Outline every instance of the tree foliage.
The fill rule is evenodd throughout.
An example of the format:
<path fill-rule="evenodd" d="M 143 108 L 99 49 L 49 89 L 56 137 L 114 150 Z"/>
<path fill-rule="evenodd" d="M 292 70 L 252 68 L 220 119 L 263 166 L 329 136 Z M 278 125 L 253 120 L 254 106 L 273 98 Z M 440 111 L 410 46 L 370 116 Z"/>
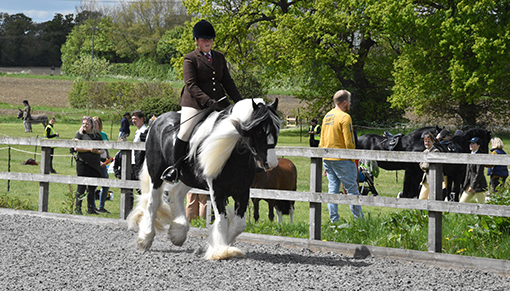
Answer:
<path fill-rule="evenodd" d="M 391 69 L 386 66 L 397 56 L 383 44 L 377 46 L 377 42 L 383 40 L 379 30 L 379 26 L 372 23 L 370 16 L 373 1 L 337 1 L 327 0 L 305 1 L 298 0 L 292 1 L 203 1 L 190 0 L 183 1 L 189 12 L 209 19 L 215 26 L 217 34 L 216 47 L 225 52 L 230 61 L 240 66 L 241 70 L 256 65 L 261 66 L 267 77 L 276 78 L 295 75 L 300 76 L 299 86 L 295 91 L 296 95 L 307 103 L 310 115 L 320 116 L 330 109 L 334 92 L 342 88 L 350 90 L 353 94 L 353 116 L 356 121 L 367 120 L 389 121 L 397 119 L 401 112 L 392 109 L 386 100 L 390 93 L 388 89 L 391 85 Z"/>
<path fill-rule="evenodd" d="M 395 108 L 413 108 L 416 113 L 423 115 L 461 118 L 463 125 L 474 125 L 486 123 L 487 112 L 498 119 L 508 116 L 510 45 L 510 2 L 481 0 L 477 1 L 438 1 L 432 2 L 407 0 L 395 2 L 389 1 L 380 6 L 381 15 L 385 15 L 385 29 L 395 43 L 399 42 L 400 55 L 394 66 L 395 83 L 390 101 Z"/>

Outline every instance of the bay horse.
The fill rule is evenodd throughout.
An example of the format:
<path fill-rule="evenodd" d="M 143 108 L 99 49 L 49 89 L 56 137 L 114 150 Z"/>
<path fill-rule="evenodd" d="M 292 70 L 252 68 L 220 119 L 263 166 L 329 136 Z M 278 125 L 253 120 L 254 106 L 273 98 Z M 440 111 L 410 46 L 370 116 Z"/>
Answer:
<path fill-rule="evenodd" d="M 38 115 L 31 115 L 30 119 L 26 120 L 27 123 L 32 124 L 42 123 L 42 124 L 45 129 L 48 124 L 48 118 L 46 115 L 42 114 Z M 18 112 L 17 118 L 19 119 L 23 117 L 23 112 L 22 110 L 18 108 L 19 111 Z M 31 132 L 31 128 L 30 126 L 30 130 Z"/>
<path fill-rule="evenodd" d="M 297 170 L 294 164 L 291 160 L 284 158 L 278 158 L 278 165 L 270 171 L 261 171 L 257 172 L 251 186 L 252 188 L 297 191 Z M 274 210 L 276 210 L 278 224 L 283 222 L 283 215 L 290 215 L 290 221 L 293 222 L 294 206 L 295 202 L 288 200 L 266 199 L 252 198 L 254 209 L 254 217 L 255 221 L 259 221 L 259 204 L 260 200 L 265 200 L 268 204 L 268 218 L 272 223 L 274 219 Z"/>
<path fill-rule="evenodd" d="M 189 152 L 181 168 L 180 181 L 168 187 L 168 195 L 167 202 L 163 197 L 164 180 L 160 178 L 165 169 L 172 164 L 173 147 L 177 134 L 177 128 L 180 122 L 180 114 L 176 112 L 167 112 L 156 119 L 150 128 L 146 142 L 146 157 L 144 167 L 140 177 L 142 193 L 137 199 L 137 204 L 128 217 L 129 228 L 139 227 L 136 243 L 139 249 L 146 250 L 151 247 L 156 231 L 167 231 L 169 239 L 175 246 L 182 246 L 186 239 L 190 225 L 185 215 L 184 202 L 185 196 L 192 187 L 209 191 L 215 216 L 215 221 L 209 230 L 208 245 L 205 258 L 217 260 L 243 256 L 243 251 L 231 245 L 235 239 L 244 229 L 246 224 L 245 213 L 249 202 L 250 188 L 257 166 L 266 170 L 276 167 L 278 163 L 275 150 L 281 123 L 277 113 L 278 98 L 271 105 L 266 105 L 262 98 L 242 100 L 220 112 L 214 111 L 196 126 L 191 136 Z M 227 214 L 227 203 L 230 196 L 234 201 L 234 211 L 230 207 Z"/>
<path fill-rule="evenodd" d="M 407 151 L 423 152 L 425 148 L 421 135 L 426 132 L 430 132 L 435 136 L 442 130 L 437 126 L 433 126 L 431 127 L 423 127 L 413 131 L 406 135 L 399 134 L 394 136 L 388 133 L 384 135 L 370 134 L 366 134 L 359 137 L 356 146 L 357 149 L 378 150 Z M 398 197 L 407 198 L 414 198 L 419 196 L 420 183 L 423 172 L 419 167 L 419 163 L 394 162 L 377 161 L 380 168 L 387 170 L 405 170 L 404 178 L 403 189 L 398 195 Z"/>

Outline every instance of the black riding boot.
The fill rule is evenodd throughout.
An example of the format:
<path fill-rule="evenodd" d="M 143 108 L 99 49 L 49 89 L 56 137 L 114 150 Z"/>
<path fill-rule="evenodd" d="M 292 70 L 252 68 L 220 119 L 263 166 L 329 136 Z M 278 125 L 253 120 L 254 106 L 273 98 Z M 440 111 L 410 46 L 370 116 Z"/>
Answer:
<path fill-rule="evenodd" d="M 173 155 L 173 165 L 167 168 L 163 173 L 161 178 L 166 181 L 173 183 L 178 182 L 179 176 L 180 167 L 186 153 L 189 142 L 182 141 L 181 139 L 177 138 L 175 144 Z"/>

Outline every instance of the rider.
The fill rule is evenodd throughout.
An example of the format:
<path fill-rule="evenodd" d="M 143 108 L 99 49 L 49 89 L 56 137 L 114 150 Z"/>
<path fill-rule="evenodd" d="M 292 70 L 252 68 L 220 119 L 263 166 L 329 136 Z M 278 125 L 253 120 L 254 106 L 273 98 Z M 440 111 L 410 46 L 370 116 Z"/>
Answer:
<path fill-rule="evenodd" d="M 225 90 L 232 100 L 236 102 L 242 99 L 236 86 L 229 73 L 224 55 L 220 52 L 212 49 L 213 44 L 216 36 L 214 28 L 208 21 L 201 20 L 193 27 L 193 38 L 197 48 L 193 51 L 185 55 L 183 67 L 183 77 L 185 85 L 181 93 L 180 103 L 181 107 L 180 127 L 174 147 L 172 165 L 163 172 L 162 179 L 174 183 L 178 181 L 180 166 L 186 152 L 192 130 L 197 123 L 202 119 L 212 110 L 226 107 L 230 104 L 227 99 L 222 99 L 226 102 L 218 102 L 218 100 L 225 96 Z"/>

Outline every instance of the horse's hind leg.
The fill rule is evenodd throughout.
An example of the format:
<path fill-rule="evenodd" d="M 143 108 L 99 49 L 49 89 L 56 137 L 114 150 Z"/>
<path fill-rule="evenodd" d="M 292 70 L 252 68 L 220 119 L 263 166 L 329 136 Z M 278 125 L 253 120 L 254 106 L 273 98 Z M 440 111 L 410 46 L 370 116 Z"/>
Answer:
<path fill-rule="evenodd" d="M 184 201 L 185 196 L 191 188 L 185 185 L 181 182 L 176 184 L 170 189 L 168 198 L 168 202 L 172 213 L 172 217 L 168 231 L 168 236 L 172 243 L 177 246 L 182 246 L 186 239 L 190 226 L 185 214 Z"/>
<path fill-rule="evenodd" d="M 139 221 L 139 229 L 137 241 L 138 248 L 142 250 L 146 250 L 150 248 L 152 244 L 156 231 L 155 221 L 158 208 L 162 202 L 161 199 L 163 187 L 156 189 L 152 189 L 151 193 L 144 194 L 140 197 L 138 202 L 137 209 L 140 205 L 140 207 L 145 208 Z"/>

